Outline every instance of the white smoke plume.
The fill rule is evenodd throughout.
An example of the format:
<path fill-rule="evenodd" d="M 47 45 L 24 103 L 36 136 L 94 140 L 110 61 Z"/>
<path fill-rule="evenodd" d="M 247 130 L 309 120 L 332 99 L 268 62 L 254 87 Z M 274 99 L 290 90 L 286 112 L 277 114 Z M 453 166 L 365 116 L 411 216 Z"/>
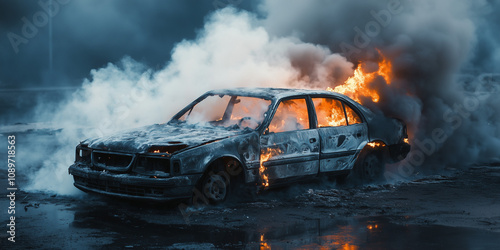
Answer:
<path fill-rule="evenodd" d="M 172 115 L 200 95 L 211 89 L 239 87 L 281 87 L 311 84 L 324 89 L 332 81 L 344 81 L 352 72 L 352 64 L 339 55 L 331 53 L 327 47 L 302 42 L 293 36 L 283 37 L 272 37 L 263 27 L 259 26 L 255 15 L 245 12 L 239 12 L 232 8 L 226 8 L 215 13 L 208 19 L 204 29 L 194 41 L 181 41 L 172 52 L 172 60 L 162 69 L 156 71 L 149 69 L 131 58 L 126 57 L 117 64 L 110 63 L 106 67 L 91 71 L 91 78 L 85 81 L 82 88 L 57 107 L 38 106 L 38 113 L 43 120 L 48 118 L 64 129 L 55 136 L 56 143 L 61 146 L 45 160 L 41 169 L 32 176 L 30 189 L 48 190 L 63 194 L 70 194 L 77 191 L 72 186 L 72 179 L 67 173 L 67 169 L 74 159 L 74 149 L 78 142 L 86 138 L 105 135 L 122 130 L 149 124 L 167 122 Z M 314 78 L 304 78 L 289 59 L 295 57 L 301 57 L 308 56 L 312 66 Z"/>
<path fill-rule="evenodd" d="M 88 137 L 99 136 L 142 125 L 166 122 L 176 111 L 207 90 L 219 88 L 242 87 L 292 87 L 324 89 L 342 84 L 353 72 L 355 65 L 360 61 L 378 61 L 377 48 L 394 63 L 394 79 L 389 85 L 379 78 L 372 85 L 381 91 L 381 102 L 376 104 L 366 101 L 369 107 L 404 120 L 408 123 L 413 142 L 420 143 L 413 149 L 410 168 L 420 168 L 424 160 L 433 166 L 443 166 L 476 162 L 497 157 L 500 144 L 500 102 L 493 94 L 463 92 L 463 82 L 457 80 L 456 74 L 476 60 L 473 55 L 478 42 L 478 28 L 486 22 L 475 14 L 492 4 L 486 1 L 418 1 L 320 1 L 314 2 L 274 0 L 262 2 L 259 15 L 230 8 L 219 10 L 208 17 L 204 28 L 195 40 L 180 42 L 173 50 L 171 59 L 162 69 L 152 70 L 128 57 L 117 63 L 92 71 L 90 79 L 85 81 L 82 88 L 57 107 L 38 106 L 37 113 L 45 119 L 49 118 L 64 129 L 54 137 L 59 148 L 48 156 L 42 167 L 31 178 L 31 189 L 48 190 L 63 194 L 76 193 L 67 169 L 74 159 L 74 148 L 78 142 Z M 468 115 L 453 112 L 455 104 L 469 107 Z M 438 143 L 432 138 L 442 130 L 447 135 L 445 140 Z M 475 81 L 480 87 L 485 83 Z M 464 103 L 471 94 L 472 99 Z"/>

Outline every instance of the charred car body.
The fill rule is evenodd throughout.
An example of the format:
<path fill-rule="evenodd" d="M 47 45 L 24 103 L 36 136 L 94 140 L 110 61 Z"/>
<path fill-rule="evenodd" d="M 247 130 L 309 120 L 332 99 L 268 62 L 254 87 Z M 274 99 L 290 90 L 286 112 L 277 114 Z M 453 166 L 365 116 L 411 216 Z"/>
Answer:
<path fill-rule="evenodd" d="M 269 188 L 323 175 L 342 176 L 352 173 L 370 181 L 382 177 L 384 162 L 394 162 L 405 158 L 411 146 L 407 143 L 406 125 L 399 120 L 375 114 L 361 105 L 343 95 L 328 91 L 265 88 L 250 89 L 238 88 L 207 92 L 175 115 L 168 123 L 152 125 L 106 137 L 84 140 L 77 146 L 75 163 L 69 167 L 69 172 L 74 178 L 74 185 L 81 190 L 122 197 L 158 200 L 166 200 L 191 197 L 194 192 L 213 202 L 223 201 L 237 185 Z"/>

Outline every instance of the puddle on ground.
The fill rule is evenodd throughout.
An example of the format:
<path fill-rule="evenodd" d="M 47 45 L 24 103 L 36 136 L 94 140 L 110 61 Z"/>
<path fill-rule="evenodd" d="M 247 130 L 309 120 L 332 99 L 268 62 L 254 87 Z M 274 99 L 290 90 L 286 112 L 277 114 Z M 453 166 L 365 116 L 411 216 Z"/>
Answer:
<path fill-rule="evenodd" d="M 90 203 L 86 206 L 41 203 L 38 207 L 27 207 L 26 211 L 20 206 L 18 212 L 19 240 L 34 240 L 30 246 L 43 247 L 56 244 L 63 248 L 133 248 L 190 249 L 345 249 L 353 250 L 358 249 L 497 249 L 500 244 L 500 233 L 468 228 L 461 228 L 432 225 L 404 225 L 391 223 L 388 217 L 350 218 L 330 218 L 318 220 L 309 220 L 281 224 L 272 222 L 268 225 L 260 225 L 254 228 L 244 227 L 230 229 L 213 226 L 191 225 L 182 224 L 172 225 L 164 222 L 152 223 L 142 219 L 142 215 L 153 214 L 157 212 L 141 208 L 138 214 L 137 208 L 124 206 L 123 210 L 112 206 Z M 44 239 L 41 243 L 34 241 Z"/>
<path fill-rule="evenodd" d="M 191 249 L 235 248 L 242 249 L 375 249 L 495 249 L 500 243 L 500 233 L 466 228 L 458 228 L 432 225 L 428 226 L 416 225 L 400 225 L 392 223 L 386 217 L 311 220 L 277 226 L 269 226 L 263 225 L 253 228 L 226 229 L 212 226 L 188 225 L 170 225 L 150 223 L 125 215 L 97 214 L 90 211 L 76 211 L 71 226 L 76 228 L 99 229 L 102 233 L 114 238 L 114 242 L 106 247 L 144 248 Z"/>

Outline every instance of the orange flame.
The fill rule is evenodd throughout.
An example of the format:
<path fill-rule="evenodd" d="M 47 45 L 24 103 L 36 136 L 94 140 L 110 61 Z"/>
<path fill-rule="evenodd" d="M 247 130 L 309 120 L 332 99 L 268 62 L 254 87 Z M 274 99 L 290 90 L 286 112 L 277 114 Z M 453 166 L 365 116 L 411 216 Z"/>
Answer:
<path fill-rule="evenodd" d="M 265 250 L 270 250 L 271 248 L 268 244 L 268 243 L 264 241 L 264 236 L 265 235 L 261 234 L 260 239 L 260 248 L 258 249 Z"/>
<path fill-rule="evenodd" d="M 385 145 L 384 143 L 380 142 L 369 142 L 371 143 L 367 143 L 367 145 L 373 148 L 380 147 L 384 147 Z"/>
<path fill-rule="evenodd" d="M 281 149 L 277 148 L 266 148 L 261 151 L 260 165 L 259 172 L 260 177 L 261 176 L 262 184 L 266 189 L 269 185 L 268 176 L 269 175 L 265 173 L 266 167 L 262 164 L 267 161 L 271 158 L 271 157 L 282 153 Z"/>
<path fill-rule="evenodd" d="M 360 63 L 354 72 L 354 75 L 350 77 L 341 85 L 337 86 L 334 88 L 328 87 L 327 90 L 335 92 L 346 95 L 358 102 L 361 102 L 360 97 L 369 97 L 373 102 L 377 102 L 380 100 L 380 96 L 378 92 L 374 89 L 370 89 L 367 85 L 371 82 L 378 76 L 382 76 L 388 85 L 391 83 L 392 77 L 392 63 L 383 56 L 381 52 L 377 50 L 383 59 L 378 63 L 379 68 L 377 72 L 367 73 L 365 72 L 366 64 L 364 63 Z"/>
<path fill-rule="evenodd" d="M 388 85 L 391 83 L 392 77 L 392 64 L 388 59 L 383 56 L 382 56 L 382 60 L 379 64 L 379 69 L 377 73 L 379 75 L 383 77 L 385 81 Z M 383 54 L 379 51 L 379 54 L 381 55 Z"/>
<path fill-rule="evenodd" d="M 369 88 L 368 84 L 372 82 L 377 76 L 383 77 L 388 85 L 392 82 L 392 63 L 377 50 L 382 59 L 378 64 L 378 71 L 369 73 L 365 73 L 366 63 L 360 63 L 354 72 L 354 75 L 350 77 L 341 85 L 332 88 L 328 87 L 327 90 L 346 95 L 358 102 L 361 102 L 361 97 L 369 97 L 373 102 L 377 102 L 381 99 L 377 90 Z M 360 117 L 348 106 L 343 107 L 342 103 L 322 98 L 312 98 L 318 115 L 318 127 L 333 126 L 338 126 L 356 124 L 362 122 Z M 269 127 L 269 131 L 274 132 L 279 132 L 288 131 L 287 125 L 296 124 L 301 125 L 293 130 L 309 128 L 308 110 L 304 99 L 283 101 L 278 108 Z M 261 177 L 262 184 L 266 189 L 269 185 L 268 174 L 265 173 L 266 167 L 262 164 L 274 156 L 283 153 L 279 148 L 263 148 L 261 151 L 259 174 Z M 374 147 L 386 146 L 378 142 L 372 142 L 367 145 Z"/>

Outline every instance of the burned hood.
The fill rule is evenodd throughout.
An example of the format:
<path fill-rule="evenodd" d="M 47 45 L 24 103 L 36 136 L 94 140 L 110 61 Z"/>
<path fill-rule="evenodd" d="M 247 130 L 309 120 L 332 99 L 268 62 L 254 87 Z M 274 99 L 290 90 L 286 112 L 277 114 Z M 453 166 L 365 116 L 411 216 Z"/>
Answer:
<path fill-rule="evenodd" d="M 170 146 L 183 148 L 196 146 L 216 140 L 222 139 L 242 133 L 242 131 L 213 127 L 200 127 L 181 125 L 156 124 L 108 136 L 86 140 L 81 143 L 91 148 L 100 150 L 120 152 L 141 153 L 147 152 L 152 146 Z"/>

